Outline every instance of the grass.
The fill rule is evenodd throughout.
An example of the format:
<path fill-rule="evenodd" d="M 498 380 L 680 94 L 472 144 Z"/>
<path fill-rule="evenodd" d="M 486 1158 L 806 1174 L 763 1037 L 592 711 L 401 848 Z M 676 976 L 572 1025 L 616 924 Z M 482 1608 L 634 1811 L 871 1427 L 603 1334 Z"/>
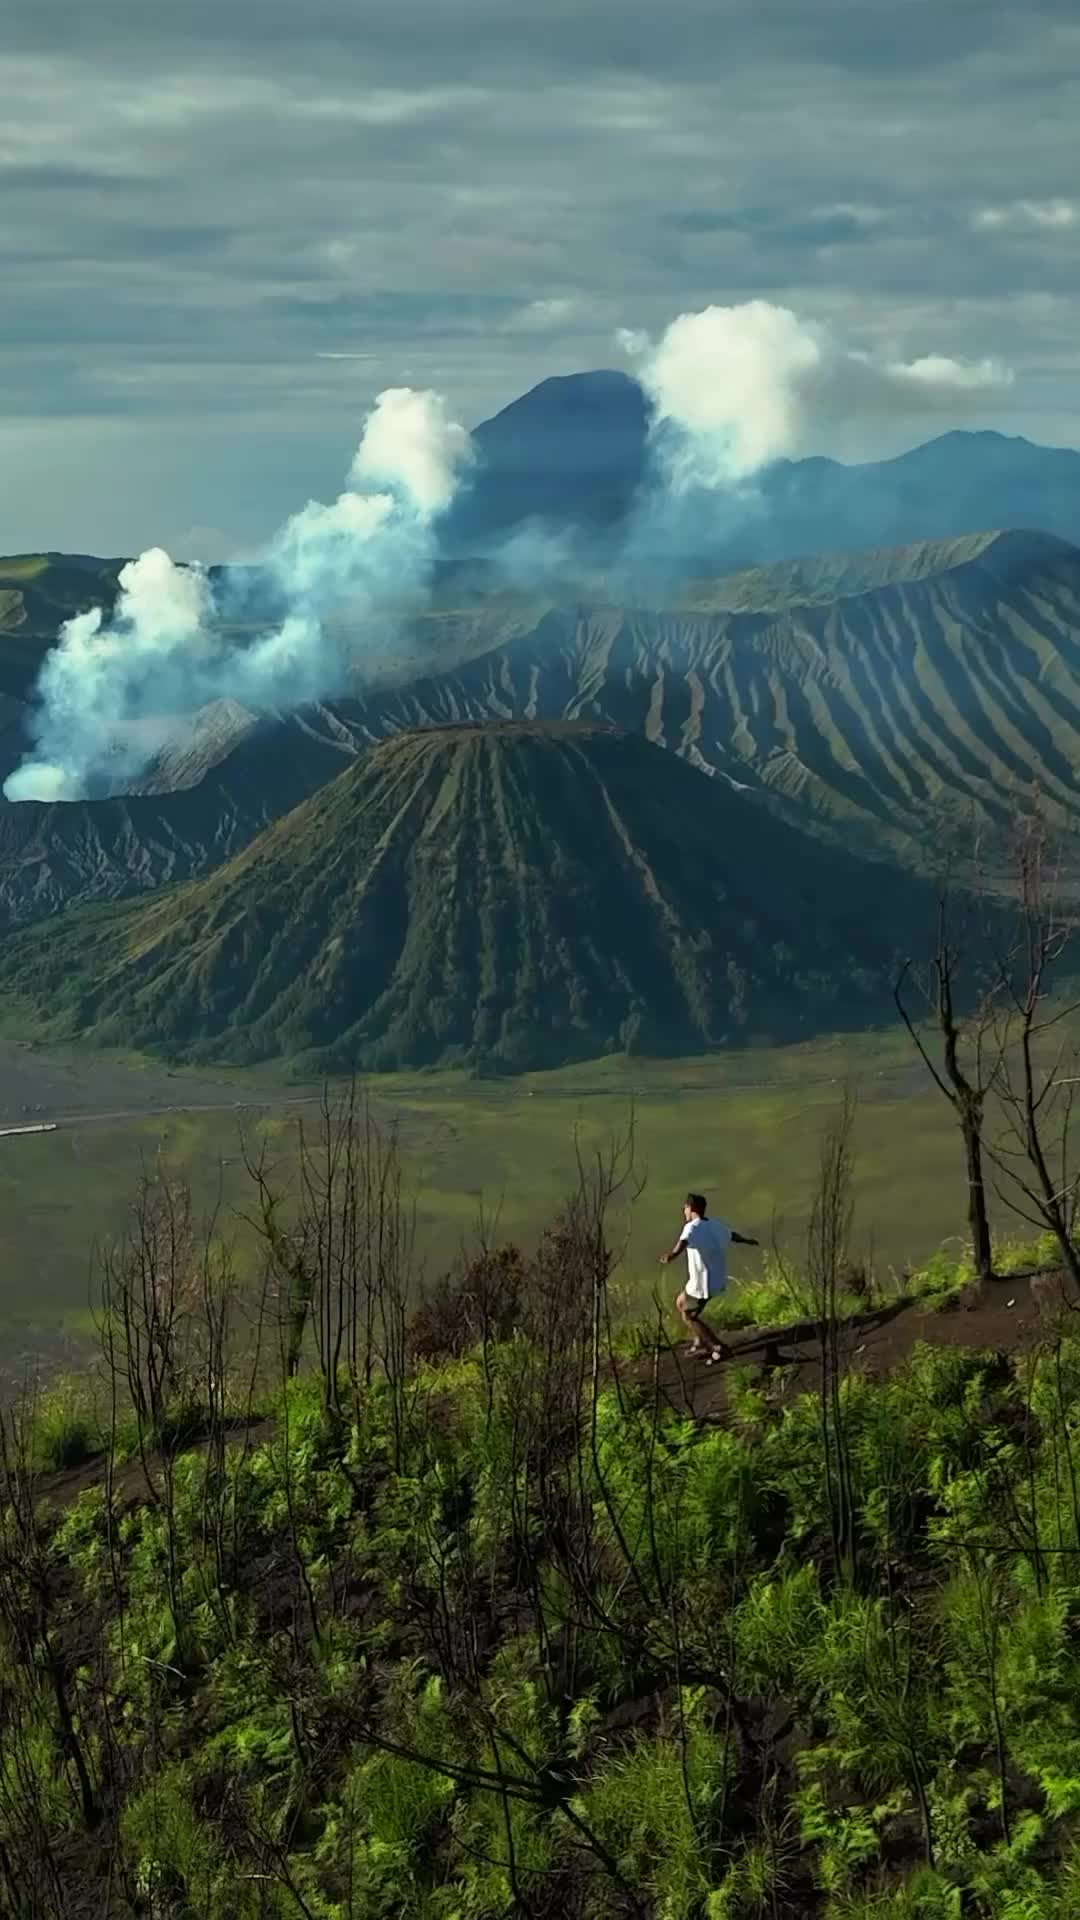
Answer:
<path fill-rule="evenodd" d="M 811 1393 L 771 1408 L 747 1372 L 732 1374 L 733 1427 L 697 1427 L 653 1400 L 640 1375 L 613 1385 L 592 1375 L 592 1238 L 562 1242 L 561 1269 L 574 1277 L 556 1331 L 541 1262 L 525 1277 L 523 1321 L 479 1350 L 433 1350 L 369 1379 L 363 1354 L 323 1375 L 315 1365 L 274 1394 L 275 1428 L 194 1452 L 182 1431 L 147 1483 L 131 1441 L 121 1486 L 94 1479 L 74 1498 L 53 1486 L 34 1513 L 0 1456 L 0 1678 L 5 1710 L 0 1920 L 104 1909 L 125 1920 L 153 1911 L 216 1920 L 595 1920 L 1025 1920 L 1080 1920 L 1080 1571 L 1075 1449 L 1080 1396 L 1080 1339 L 1010 1365 L 999 1357 L 920 1347 L 890 1379 L 848 1378 L 837 1401 Z M 91 1388 L 69 1380 L 38 1404 L 30 1430 L 38 1466 L 72 1466 L 86 1457 Z M 853 1531 L 840 1551 L 840 1459 Z"/>
<path fill-rule="evenodd" d="M 101 1410 L 91 1377 L 86 1374 L 61 1375 L 30 1402 L 31 1448 L 33 1457 L 40 1472 L 54 1472 L 79 1467 L 95 1456 L 105 1444 Z"/>
<path fill-rule="evenodd" d="M 375 1076 L 367 1083 L 378 1110 L 399 1116 L 405 1159 L 418 1190 L 418 1254 L 428 1272 L 450 1264 L 475 1231 L 480 1208 L 502 1237 L 534 1239 L 573 1180 L 576 1154 L 600 1148 L 633 1112 L 644 1192 L 620 1228 L 628 1235 L 622 1279 L 635 1311 L 647 1311 L 653 1289 L 672 1290 L 655 1261 L 672 1237 L 684 1192 L 693 1185 L 706 1191 L 714 1211 L 768 1244 L 774 1228 L 793 1246 L 800 1241 L 816 1170 L 819 1140 L 849 1076 L 861 1093 L 856 1134 L 859 1215 L 873 1226 L 877 1269 L 923 1264 L 954 1228 L 958 1148 L 945 1103 L 925 1089 L 898 1036 L 888 1034 L 782 1049 L 664 1062 L 611 1060 L 517 1080 L 479 1080 L 460 1075 Z M 303 1114 L 313 1124 L 315 1110 L 280 1104 L 281 1087 L 264 1072 L 229 1075 L 234 1100 L 266 1100 L 256 1111 L 177 1112 L 76 1125 L 45 1136 L 0 1142 L 0 1324 L 9 1329 L 86 1331 L 92 1246 L 121 1230 L 139 1171 L 162 1161 L 191 1182 L 202 1209 L 215 1208 L 243 1236 L 231 1212 L 245 1190 L 240 1128 L 288 1174 Z M 138 1067 L 130 1075 L 132 1107 L 161 1090 L 182 1104 L 193 1076 L 152 1084 Z M 106 1071 L 109 1103 L 122 1102 L 127 1081 L 111 1058 L 89 1055 L 86 1072 Z M 741 1253 L 732 1271 L 750 1280 L 760 1273 L 759 1255 Z"/>

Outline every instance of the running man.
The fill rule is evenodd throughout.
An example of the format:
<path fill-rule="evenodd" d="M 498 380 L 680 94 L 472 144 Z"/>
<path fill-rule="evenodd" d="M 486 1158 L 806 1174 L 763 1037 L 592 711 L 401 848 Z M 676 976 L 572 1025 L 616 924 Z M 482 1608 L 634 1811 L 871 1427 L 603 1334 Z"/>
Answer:
<path fill-rule="evenodd" d="M 684 1206 L 684 1227 L 673 1248 L 661 1256 L 661 1264 L 668 1264 L 685 1252 L 687 1261 L 687 1281 L 675 1300 L 676 1310 L 691 1336 L 688 1352 L 694 1356 L 709 1346 L 708 1365 L 730 1358 L 730 1351 L 711 1331 L 702 1316 L 709 1297 L 723 1293 L 727 1284 L 727 1248 L 729 1244 L 758 1246 L 757 1240 L 740 1234 L 718 1221 L 707 1217 L 707 1203 L 704 1195 L 689 1193 Z"/>

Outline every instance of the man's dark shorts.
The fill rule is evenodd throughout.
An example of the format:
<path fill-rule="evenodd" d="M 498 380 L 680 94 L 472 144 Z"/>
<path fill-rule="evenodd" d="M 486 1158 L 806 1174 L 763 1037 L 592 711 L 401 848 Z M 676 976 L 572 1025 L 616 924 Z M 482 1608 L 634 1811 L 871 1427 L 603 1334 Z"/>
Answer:
<path fill-rule="evenodd" d="M 688 1319 L 695 1320 L 700 1317 L 707 1304 L 707 1300 L 686 1295 L 684 1311 Z"/>

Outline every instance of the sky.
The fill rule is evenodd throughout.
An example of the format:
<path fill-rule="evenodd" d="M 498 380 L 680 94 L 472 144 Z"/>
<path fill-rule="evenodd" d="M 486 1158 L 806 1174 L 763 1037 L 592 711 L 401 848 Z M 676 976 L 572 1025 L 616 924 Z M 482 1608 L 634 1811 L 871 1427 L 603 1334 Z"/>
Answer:
<path fill-rule="evenodd" d="M 911 360 L 930 353 L 1006 362 L 1014 382 L 956 421 L 1080 446 L 1080 9 L 1066 0 L 586 0 L 401 0 L 389 7 L 362 0 L 33 0 L 5 16 L 0 100 L 0 553 L 50 548 L 125 555 L 159 542 L 181 557 L 221 559 L 262 539 L 305 499 L 334 497 L 375 393 L 402 383 L 445 392 L 455 415 L 471 426 L 547 375 L 628 363 L 617 338 L 627 330 L 658 335 L 680 312 L 759 299 L 787 306 L 861 350 Z M 848 423 L 827 451 L 852 459 L 893 452 L 951 424 L 937 416 Z"/>

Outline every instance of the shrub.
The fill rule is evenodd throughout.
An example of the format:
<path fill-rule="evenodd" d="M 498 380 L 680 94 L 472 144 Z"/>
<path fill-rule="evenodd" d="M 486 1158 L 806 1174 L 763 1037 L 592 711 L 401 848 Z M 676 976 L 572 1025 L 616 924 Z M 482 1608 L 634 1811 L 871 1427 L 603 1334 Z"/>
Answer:
<path fill-rule="evenodd" d="M 526 1265 L 519 1247 L 508 1245 L 471 1260 L 460 1273 L 443 1276 L 413 1315 L 409 1327 L 409 1348 L 414 1359 L 429 1361 L 458 1358 L 484 1341 L 499 1343 L 512 1337 L 523 1317 Z"/>
<path fill-rule="evenodd" d="M 37 1467 L 43 1472 L 55 1472 L 83 1465 L 102 1449 L 103 1438 L 91 1383 L 85 1379 L 65 1377 L 58 1380 L 29 1407 L 27 1414 L 32 1456 Z"/>
<path fill-rule="evenodd" d="M 971 1247 L 959 1241 L 951 1241 L 940 1247 L 922 1267 L 909 1271 L 905 1277 L 904 1290 L 909 1296 L 931 1302 L 945 1299 L 967 1286 L 974 1278 L 974 1257 Z"/>

